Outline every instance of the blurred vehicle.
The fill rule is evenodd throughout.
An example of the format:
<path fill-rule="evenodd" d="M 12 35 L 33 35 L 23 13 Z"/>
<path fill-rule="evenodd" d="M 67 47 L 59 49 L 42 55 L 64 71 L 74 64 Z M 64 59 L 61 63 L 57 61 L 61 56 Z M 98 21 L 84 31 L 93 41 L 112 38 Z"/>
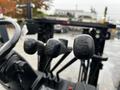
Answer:
<path fill-rule="evenodd" d="M 57 33 L 64 33 L 63 27 L 60 25 L 58 24 L 54 26 L 54 32 Z"/>

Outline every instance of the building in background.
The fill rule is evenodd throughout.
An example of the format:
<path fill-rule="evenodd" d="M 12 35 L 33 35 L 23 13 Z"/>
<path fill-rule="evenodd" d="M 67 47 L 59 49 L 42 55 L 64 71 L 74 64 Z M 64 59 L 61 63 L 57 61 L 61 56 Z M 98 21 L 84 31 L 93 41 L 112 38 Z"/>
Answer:
<path fill-rule="evenodd" d="M 77 21 L 90 22 L 96 22 L 97 20 L 97 13 L 95 11 L 87 12 L 86 12 L 82 10 L 66 10 L 56 9 L 54 15 L 61 17 L 68 17 L 68 16 L 72 17 L 72 20 Z"/>

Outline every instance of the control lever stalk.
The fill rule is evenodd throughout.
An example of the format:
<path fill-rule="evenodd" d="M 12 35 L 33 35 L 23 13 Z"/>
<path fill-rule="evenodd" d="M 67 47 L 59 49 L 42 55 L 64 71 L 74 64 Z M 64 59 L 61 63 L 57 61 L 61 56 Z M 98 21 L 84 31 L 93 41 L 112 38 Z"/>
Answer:
<path fill-rule="evenodd" d="M 44 69 L 44 71 L 45 73 L 47 69 L 48 71 L 48 68 L 53 58 L 49 58 L 49 59 Z"/>
<path fill-rule="evenodd" d="M 59 73 L 61 72 L 72 64 L 78 59 L 75 57 L 73 59 L 64 66 L 58 71 L 56 75 L 57 77 L 57 81 L 59 81 Z"/>
<path fill-rule="evenodd" d="M 55 65 L 50 71 L 50 72 L 53 77 L 53 73 L 52 73 L 63 61 L 67 56 L 71 53 L 72 49 L 73 48 L 69 47 L 67 53 L 65 53 Z"/>

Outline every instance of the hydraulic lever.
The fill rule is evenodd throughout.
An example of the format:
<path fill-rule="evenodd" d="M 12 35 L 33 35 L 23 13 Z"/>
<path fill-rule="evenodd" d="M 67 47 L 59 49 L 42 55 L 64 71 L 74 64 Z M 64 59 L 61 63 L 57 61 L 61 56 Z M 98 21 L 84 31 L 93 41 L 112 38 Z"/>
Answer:
<path fill-rule="evenodd" d="M 90 60 L 81 60 L 81 63 L 79 71 L 78 82 L 80 82 L 84 81 L 86 84 L 87 82 L 88 77 L 89 79 L 88 75 L 88 71 L 90 64 Z M 87 65 L 84 63 L 87 62 Z"/>
<path fill-rule="evenodd" d="M 62 62 L 67 56 L 71 53 L 72 49 L 73 48 L 69 47 L 68 48 L 67 54 L 66 52 L 55 65 L 50 71 L 51 75 L 52 77 L 53 75 L 53 73 L 52 73 Z"/>
<path fill-rule="evenodd" d="M 73 47 L 73 51 L 75 56 L 75 58 L 74 58 L 59 70 L 56 75 L 57 77 L 58 82 L 59 80 L 59 73 L 61 72 L 73 63 L 78 59 L 82 61 L 82 59 L 84 63 L 86 59 L 87 60 L 88 60 L 93 56 L 94 52 L 94 42 L 92 37 L 88 35 L 84 34 L 83 35 L 79 35 L 79 36 L 75 38 Z M 87 68 L 83 67 L 84 72 L 85 70 L 88 71 L 88 66 Z M 85 76 L 83 79 L 85 79 L 85 78 L 87 73 L 83 73 L 86 74 L 82 76 Z"/>
<path fill-rule="evenodd" d="M 60 39 L 62 40 L 49 39 L 46 44 L 45 51 L 45 53 L 48 59 L 48 61 L 44 69 L 44 71 L 46 71 L 48 67 L 49 67 L 52 60 L 52 59 L 57 57 L 58 55 L 63 54 L 70 53 L 71 51 L 71 47 L 70 50 L 68 49 L 66 45 L 67 45 L 67 40 Z M 65 57 L 61 58 L 64 60 Z"/>
<path fill-rule="evenodd" d="M 59 73 L 66 69 L 68 67 L 76 61 L 77 59 L 75 56 L 73 59 L 60 69 L 56 74 L 57 77 L 57 81 L 61 80 L 59 78 Z"/>
<path fill-rule="evenodd" d="M 39 51 L 37 50 L 41 51 L 41 53 L 42 53 L 45 47 L 43 42 L 35 40 L 36 39 L 28 38 L 30 39 L 26 39 L 24 43 L 24 51 L 28 54 L 32 55 L 33 54 L 37 51 Z"/>
<path fill-rule="evenodd" d="M 48 72 L 47 71 L 51 62 L 53 58 L 49 58 L 47 63 L 44 69 L 44 72 Z"/>
<path fill-rule="evenodd" d="M 62 46 L 61 47 L 61 42 L 57 40 L 53 39 L 49 39 L 46 44 L 45 48 L 44 52 L 45 50 L 45 55 L 46 55 L 48 59 L 47 63 L 44 68 L 44 72 L 46 72 L 48 68 L 49 67 L 52 60 L 52 59 L 56 57 L 60 54 Z"/>

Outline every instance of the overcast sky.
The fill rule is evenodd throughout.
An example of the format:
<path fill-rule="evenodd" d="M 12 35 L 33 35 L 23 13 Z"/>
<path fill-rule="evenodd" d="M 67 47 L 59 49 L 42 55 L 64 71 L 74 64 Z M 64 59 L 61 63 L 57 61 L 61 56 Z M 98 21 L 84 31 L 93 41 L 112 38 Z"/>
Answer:
<path fill-rule="evenodd" d="M 102 17 L 103 15 L 105 6 L 108 6 L 108 17 L 112 19 L 119 19 L 120 21 L 120 0 L 53 0 L 53 4 L 51 5 L 53 5 L 51 9 L 53 9 L 50 11 L 53 11 L 55 9 L 76 9 L 76 5 L 77 7 L 77 9 L 86 11 L 90 11 L 91 6 L 92 7 L 95 8 L 98 14 L 98 17 Z"/>

